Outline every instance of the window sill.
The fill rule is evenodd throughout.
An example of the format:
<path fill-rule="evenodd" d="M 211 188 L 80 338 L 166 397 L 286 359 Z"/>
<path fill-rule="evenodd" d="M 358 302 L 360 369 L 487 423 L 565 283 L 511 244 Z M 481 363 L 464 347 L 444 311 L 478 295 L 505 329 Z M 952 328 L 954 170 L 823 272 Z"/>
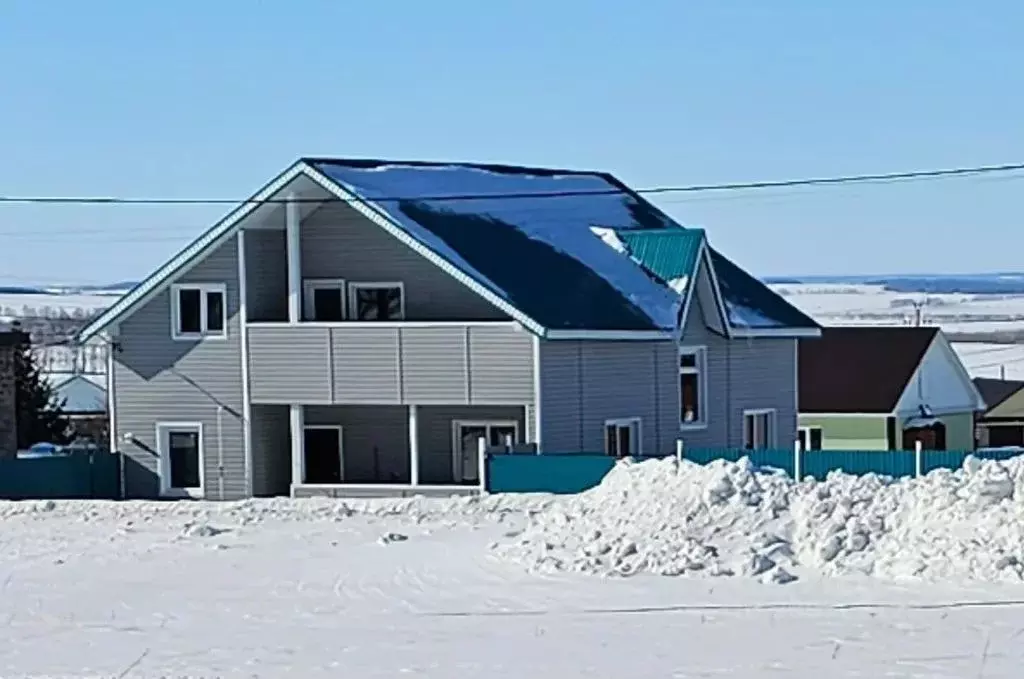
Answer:
<path fill-rule="evenodd" d="M 163 489 L 160 493 L 160 497 L 168 499 L 204 499 L 204 493 L 202 488 L 169 488 Z"/>
<path fill-rule="evenodd" d="M 193 334 L 186 334 L 172 333 L 171 337 L 173 341 L 188 342 L 195 342 L 207 340 L 218 341 L 223 341 L 228 339 L 228 335 L 226 333 L 222 334 L 205 334 L 201 333 Z"/>
<path fill-rule="evenodd" d="M 681 423 L 679 427 L 679 431 L 694 431 L 705 430 L 709 427 L 707 422 L 700 422 L 698 423 Z"/>

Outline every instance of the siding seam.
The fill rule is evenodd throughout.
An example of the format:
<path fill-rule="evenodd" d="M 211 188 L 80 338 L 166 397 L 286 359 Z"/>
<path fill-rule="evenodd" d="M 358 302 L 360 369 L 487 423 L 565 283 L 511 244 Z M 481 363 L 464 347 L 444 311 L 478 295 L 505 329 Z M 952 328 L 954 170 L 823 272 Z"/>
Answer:
<path fill-rule="evenodd" d="M 655 450 L 662 451 L 662 447 L 660 419 L 660 381 L 659 377 L 660 369 L 660 347 L 656 344 L 652 353 L 652 357 L 654 369 L 653 381 L 654 393 L 654 412 Z"/>
<path fill-rule="evenodd" d="M 585 438 L 585 427 L 584 418 L 585 412 L 584 395 L 585 391 L 584 382 L 584 365 L 583 346 L 582 342 L 578 341 L 575 344 L 577 356 L 578 374 L 578 411 L 579 415 L 578 440 L 577 449 L 587 453 L 583 449 Z"/>
<path fill-rule="evenodd" d="M 334 351 L 333 347 L 334 341 L 334 329 L 328 329 L 327 334 L 327 349 L 326 354 L 327 358 L 328 380 L 328 395 L 327 399 L 328 403 L 333 404 L 335 400 L 335 380 Z"/>
<path fill-rule="evenodd" d="M 405 391 L 404 366 L 403 354 L 404 350 L 404 344 L 403 339 L 404 333 L 402 328 L 396 329 L 397 347 L 396 356 L 399 404 L 406 404 L 407 402 Z"/>
<path fill-rule="evenodd" d="M 466 326 L 463 334 L 464 348 L 465 374 L 465 399 L 467 404 L 473 404 L 472 393 L 472 368 L 470 342 L 470 328 Z"/>

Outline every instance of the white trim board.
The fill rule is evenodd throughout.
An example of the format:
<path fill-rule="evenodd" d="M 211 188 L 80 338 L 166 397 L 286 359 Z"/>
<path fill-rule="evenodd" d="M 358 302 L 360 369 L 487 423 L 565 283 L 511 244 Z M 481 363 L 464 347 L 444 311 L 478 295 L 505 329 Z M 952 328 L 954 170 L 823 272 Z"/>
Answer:
<path fill-rule="evenodd" d="M 202 422 L 194 421 L 157 421 L 155 425 L 155 441 L 158 454 L 158 461 L 159 493 L 161 497 L 179 498 L 188 497 L 200 499 L 205 497 L 206 480 L 206 452 L 204 426 Z M 170 487 L 171 477 L 169 439 L 169 434 L 174 431 L 197 432 L 198 456 L 199 488 L 174 488 Z"/>
<path fill-rule="evenodd" d="M 249 366 L 247 278 L 245 247 L 245 229 L 238 229 L 236 239 L 238 254 L 239 310 L 239 344 L 242 387 L 242 417 L 246 496 L 251 498 L 254 494 L 254 456 L 253 456 L 251 391 Z"/>

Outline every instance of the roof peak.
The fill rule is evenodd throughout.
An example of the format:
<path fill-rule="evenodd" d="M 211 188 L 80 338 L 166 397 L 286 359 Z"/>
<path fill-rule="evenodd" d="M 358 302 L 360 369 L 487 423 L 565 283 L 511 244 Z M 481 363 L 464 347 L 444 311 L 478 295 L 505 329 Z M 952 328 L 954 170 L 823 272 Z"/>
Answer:
<path fill-rule="evenodd" d="M 612 177 L 610 173 L 604 171 L 534 166 L 492 162 L 472 161 L 392 159 L 303 156 L 300 161 L 309 165 L 324 164 L 338 165 L 358 169 L 372 169 L 380 167 L 409 167 L 430 168 L 455 167 L 484 170 L 502 174 L 530 174 L 540 176 L 555 176 L 562 175 Z"/>

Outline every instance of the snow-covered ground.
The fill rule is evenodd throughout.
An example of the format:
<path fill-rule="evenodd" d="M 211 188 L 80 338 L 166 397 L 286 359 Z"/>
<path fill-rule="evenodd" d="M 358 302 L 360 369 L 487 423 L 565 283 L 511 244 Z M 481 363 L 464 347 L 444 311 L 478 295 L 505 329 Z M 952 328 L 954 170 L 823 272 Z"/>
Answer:
<path fill-rule="evenodd" d="M 973 342 L 964 343 L 955 341 L 952 346 L 972 377 L 1000 378 L 1012 380 L 1024 380 L 1024 343 L 1018 344 L 977 343 Z"/>
<path fill-rule="evenodd" d="M 880 285 L 848 284 L 780 284 L 771 286 L 796 306 L 824 325 L 913 324 L 917 306 L 921 306 L 922 321 L 929 325 L 939 325 L 945 332 L 972 333 L 988 333 L 1004 331 L 1024 330 L 1024 295 L 970 294 L 946 294 L 893 292 Z"/>
<path fill-rule="evenodd" d="M 990 464 L 895 484 L 839 476 L 817 485 L 757 474 L 742 464 L 676 467 L 669 461 L 619 466 L 599 488 L 576 497 L 499 496 L 445 500 L 255 500 L 238 503 L 0 503 L 3 548 L 0 552 L 0 676 L 441 677 L 801 677 L 1018 677 L 1024 657 L 1024 594 L 1018 558 L 1024 555 L 1024 466 Z M 799 579 L 785 586 L 760 582 L 781 563 Z M 683 553 L 691 563 L 676 577 L 655 576 L 657 565 L 677 561 Z M 751 552 L 778 564 L 770 569 L 736 567 L 756 564 Z"/>
<path fill-rule="evenodd" d="M 9 320 L 19 317 L 41 315 L 63 311 L 73 315 L 76 311 L 89 312 L 106 308 L 115 302 L 119 298 L 114 294 L 24 294 L 0 293 L 0 319 Z"/>

